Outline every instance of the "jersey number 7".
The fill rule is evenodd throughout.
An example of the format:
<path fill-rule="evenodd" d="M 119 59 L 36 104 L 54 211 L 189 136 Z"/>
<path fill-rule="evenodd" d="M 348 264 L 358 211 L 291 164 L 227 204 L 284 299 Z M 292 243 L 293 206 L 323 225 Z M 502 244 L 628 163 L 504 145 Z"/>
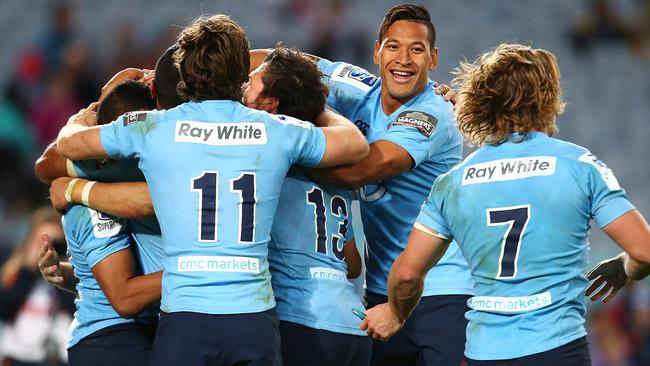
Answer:
<path fill-rule="evenodd" d="M 497 279 L 510 279 L 515 277 L 517 273 L 517 263 L 521 241 L 530 217 L 530 205 L 517 206 L 487 209 L 487 226 L 494 226 L 509 225 L 502 240 Z"/>

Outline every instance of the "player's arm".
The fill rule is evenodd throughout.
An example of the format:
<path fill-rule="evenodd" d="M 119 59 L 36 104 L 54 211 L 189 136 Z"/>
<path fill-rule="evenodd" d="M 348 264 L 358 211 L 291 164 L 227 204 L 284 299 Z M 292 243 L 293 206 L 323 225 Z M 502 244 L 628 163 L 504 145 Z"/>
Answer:
<path fill-rule="evenodd" d="M 97 125 L 97 115 L 95 110 L 97 107 L 97 103 L 93 103 L 86 109 L 82 109 L 76 114 L 70 117 L 66 125 L 60 131 L 57 140 L 57 152 L 67 159 L 75 160 L 105 158 L 109 157 L 102 146 L 100 138 L 100 129 Z"/>
<path fill-rule="evenodd" d="M 134 271 L 134 263 L 132 252 L 127 249 L 123 249 L 108 256 L 92 267 L 91 271 L 114 309 L 123 317 L 128 318 L 151 306 L 160 300 L 161 292 L 161 285 L 162 271 L 140 276 L 135 276 Z"/>
<path fill-rule="evenodd" d="M 394 177 L 410 169 L 414 166 L 414 161 L 408 152 L 403 148 L 397 144 L 386 140 L 379 140 L 369 145 L 369 153 L 357 163 L 340 167 L 325 169 L 308 169 L 309 174 L 318 181 L 326 184 L 330 184 L 342 187 L 348 189 L 355 189 L 367 184 Z"/>
<path fill-rule="evenodd" d="M 67 168 L 67 159 L 56 152 L 56 142 L 49 144 L 43 153 L 38 159 L 35 164 L 35 175 L 43 184 L 50 184 L 53 179 L 69 175 Z"/>
<path fill-rule="evenodd" d="M 627 253 L 624 259 L 625 271 L 628 277 L 634 280 L 639 280 L 644 278 L 650 274 L 650 227 L 645 219 L 638 210 L 634 209 L 624 214 L 604 227 L 603 231 Z"/>
<path fill-rule="evenodd" d="M 603 228 L 604 232 L 625 251 L 616 257 L 603 261 L 590 271 L 587 277 L 592 282 L 585 292 L 586 296 L 590 296 L 592 301 L 602 298 L 604 303 L 608 302 L 616 296 L 620 289 L 632 280 L 641 280 L 650 274 L 650 228 L 644 217 L 636 210 L 631 210 L 617 218 Z"/>
<path fill-rule="evenodd" d="M 96 210 L 127 219 L 149 217 L 155 216 L 155 214 L 148 187 L 146 182 L 126 182 L 110 183 L 94 182 L 83 179 L 78 179 L 73 182 L 72 178 L 64 177 L 53 181 L 50 187 L 50 198 L 54 207 L 60 210 L 64 208 L 70 203 L 83 204 Z M 65 194 L 68 189 L 69 202 Z"/>
<path fill-rule="evenodd" d="M 348 269 L 347 278 L 352 279 L 357 278 L 361 273 L 362 267 L 361 258 L 356 246 L 356 242 L 354 238 L 345 243 L 343 250 L 344 258 Z"/>
<path fill-rule="evenodd" d="M 47 282 L 61 289 L 72 293 L 76 293 L 76 287 L 78 280 L 74 274 L 72 265 L 68 262 L 61 262 L 57 252 L 53 249 L 50 237 L 46 234 L 42 234 L 41 238 L 42 244 L 38 259 L 38 267 L 41 274 Z"/>
<path fill-rule="evenodd" d="M 319 117 L 317 123 L 320 127 L 325 135 L 326 145 L 324 154 L 318 166 L 321 167 L 327 167 L 357 163 L 367 155 L 369 150 L 368 144 L 361 132 L 347 119 L 331 111 L 325 110 Z"/>
<path fill-rule="evenodd" d="M 450 241 L 435 231 L 421 225 L 417 225 L 410 234 L 406 248 L 395 261 L 390 271 L 388 281 L 388 296 L 389 302 L 367 310 L 365 319 L 361 324 L 361 329 L 366 331 L 375 339 L 386 341 L 400 329 L 419 301 L 424 288 L 424 281 L 427 273 L 442 257 L 448 248 Z"/>

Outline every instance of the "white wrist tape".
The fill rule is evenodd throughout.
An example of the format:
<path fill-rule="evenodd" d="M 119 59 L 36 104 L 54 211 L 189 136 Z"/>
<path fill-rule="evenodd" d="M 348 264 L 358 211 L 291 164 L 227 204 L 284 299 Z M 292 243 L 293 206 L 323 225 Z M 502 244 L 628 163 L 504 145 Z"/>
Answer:
<path fill-rule="evenodd" d="M 70 180 L 67 186 L 65 191 L 64 196 L 67 202 L 70 203 L 72 202 L 72 192 L 74 188 L 74 186 L 79 179 L 78 178 L 74 178 Z"/>
<path fill-rule="evenodd" d="M 94 181 L 88 181 L 84 186 L 82 192 L 81 200 L 84 206 L 90 206 L 89 203 L 89 197 L 90 191 L 92 187 L 96 182 Z"/>

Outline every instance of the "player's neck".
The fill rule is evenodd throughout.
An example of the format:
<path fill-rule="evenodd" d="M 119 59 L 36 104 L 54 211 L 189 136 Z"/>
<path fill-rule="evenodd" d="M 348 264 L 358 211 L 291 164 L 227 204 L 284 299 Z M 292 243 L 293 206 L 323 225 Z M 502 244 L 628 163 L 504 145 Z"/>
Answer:
<path fill-rule="evenodd" d="M 380 98 L 382 110 L 387 116 L 392 114 L 402 106 L 408 102 L 422 93 L 426 85 L 420 90 L 415 93 L 410 97 L 405 99 L 397 99 L 391 96 L 389 92 L 385 89 L 382 84 L 381 94 Z"/>

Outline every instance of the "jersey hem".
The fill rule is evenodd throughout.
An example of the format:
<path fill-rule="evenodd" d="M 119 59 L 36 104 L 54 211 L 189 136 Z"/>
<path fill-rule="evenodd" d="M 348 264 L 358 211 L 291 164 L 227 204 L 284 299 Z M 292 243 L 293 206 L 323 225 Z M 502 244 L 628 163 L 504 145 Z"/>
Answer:
<path fill-rule="evenodd" d="M 280 320 L 294 323 L 298 324 L 312 328 L 316 330 L 324 330 L 336 333 L 350 335 L 363 336 L 367 336 L 366 333 L 357 328 L 328 324 L 317 323 L 306 319 L 294 316 L 286 316 L 278 313 Z"/>
<path fill-rule="evenodd" d="M 230 315 L 241 314 L 258 313 L 266 311 L 272 309 L 276 306 L 275 301 L 267 306 L 256 308 L 242 309 L 242 307 L 232 308 L 205 309 L 201 309 L 192 307 L 181 307 L 167 308 L 161 304 L 161 312 L 167 313 L 184 312 L 189 312 L 205 314 L 216 315 Z M 166 310 L 162 310 L 164 308 Z"/>
<path fill-rule="evenodd" d="M 507 360 L 529 356 L 544 352 L 550 351 L 563 346 L 587 335 L 586 331 L 584 329 L 572 336 L 568 337 L 561 340 L 556 344 L 552 346 L 547 346 L 529 350 L 521 352 L 505 354 L 501 353 L 496 353 L 474 352 L 466 351 L 465 356 L 471 359 L 482 361 L 493 360 Z"/>

